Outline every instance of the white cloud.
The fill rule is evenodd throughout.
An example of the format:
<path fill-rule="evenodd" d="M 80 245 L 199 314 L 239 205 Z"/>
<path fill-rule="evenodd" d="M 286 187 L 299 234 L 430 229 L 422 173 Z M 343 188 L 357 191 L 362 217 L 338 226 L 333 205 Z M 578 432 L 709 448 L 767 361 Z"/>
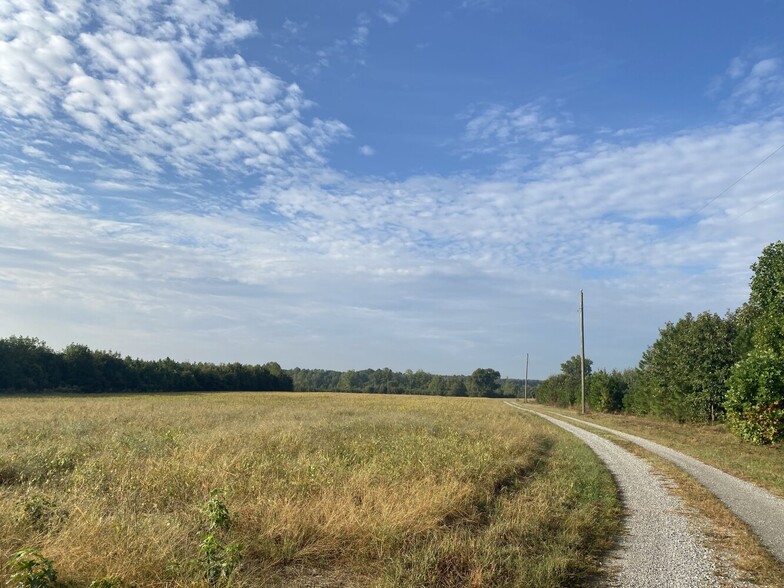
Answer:
<path fill-rule="evenodd" d="M 361 47 L 367 45 L 370 32 L 370 26 L 371 20 L 366 14 L 360 14 L 357 19 L 357 24 L 353 32 L 351 41 L 352 45 Z"/>
<path fill-rule="evenodd" d="M 283 30 L 288 34 L 295 37 L 299 35 L 301 31 L 307 27 L 307 23 L 303 22 L 302 23 L 293 21 L 287 18 L 286 18 L 283 24 Z"/>
<path fill-rule="evenodd" d="M 392 25 L 396 24 L 403 16 L 407 14 L 410 9 L 411 4 L 411 0 L 383 0 L 379 14 L 379 15 L 387 24 Z"/>
<path fill-rule="evenodd" d="M 725 106 L 732 111 L 741 114 L 763 112 L 769 116 L 784 113 L 784 58 L 765 49 L 757 49 L 746 55 L 733 58 L 724 75 L 714 80 L 708 90 L 708 95 L 721 97 Z"/>
<path fill-rule="evenodd" d="M 576 292 L 584 286 L 589 307 L 589 353 L 599 366 L 622 367 L 633 364 L 664 321 L 707 308 L 720 312 L 744 301 L 750 264 L 765 244 L 779 238 L 784 218 L 778 159 L 771 159 L 727 193 L 719 193 L 784 141 L 784 124 L 772 116 L 758 123 L 689 130 L 656 139 L 634 128 L 591 142 L 576 135 L 567 117 L 538 102 L 514 106 L 487 104 L 466 114 L 463 141 L 468 152 L 503 153 L 506 165 L 491 177 L 466 172 L 449 175 L 427 174 L 396 180 L 342 174 L 322 164 L 326 148 L 349 131 L 338 121 L 306 118 L 310 104 L 299 87 L 234 54 L 230 44 L 257 31 L 255 25 L 232 17 L 225 2 L 163 1 L 159 19 L 152 2 L 17 2 L 0 16 L 0 113 L 12 128 L 2 140 L 31 157 L 58 156 L 67 163 L 48 178 L 24 170 L 42 165 L 25 161 L 22 170 L 0 165 L 0 302 L 9 332 L 43 336 L 56 346 L 75 340 L 147 357 L 167 356 L 218 361 L 277 359 L 287 366 L 362 367 L 384 361 L 399 369 L 415 367 L 450 373 L 488 364 L 514 376 L 515 354 L 532 349 L 542 377 L 572 353 L 568 341 L 576 341 Z M 782 64 L 778 58 L 767 56 L 731 64 L 732 101 L 753 105 L 774 95 Z M 378 18 L 392 23 L 410 9 L 407 1 L 384 5 L 390 16 L 357 21 L 327 61 L 361 50 Z M 233 182 L 238 172 L 261 171 L 261 181 Z M 525 177 L 513 169 L 529 150 L 541 155 L 528 159 Z M 181 173 L 174 181 L 163 174 L 169 167 Z M 362 144 L 360 154 L 373 156 L 373 147 Z"/>
<path fill-rule="evenodd" d="M 92 183 L 98 189 L 104 191 L 124 191 L 133 192 L 138 191 L 139 187 L 137 185 L 124 183 L 115 181 L 99 180 Z"/>
<path fill-rule="evenodd" d="M 467 120 L 463 137 L 468 152 L 492 153 L 505 152 L 523 143 L 552 143 L 558 141 L 562 143 L 570 142 L 561 135 L 564 123 L 554 116 L 546 114 L 544 109 L 539 103 L 530 103 L 512 108 L 497 104 L 493 104 L 476 107 L 460 117 Z"/>
<path fill-rule="evenodd" d="M 26 145 L 22 147 L 22 152 L 28 156 L 37 158 L 41 159 L 46 158 L 46 153 L 40 149 L 35 147 L 31 145 Z"/>
<path fill-rule="evenodd" d="M 778 165 L 765 165 L 696 215 L 696 211 L 784 140 L 784 125 L 775 122 L 702 130 L 631 146 L 598 143 L 561 165 L 540 165 L 531 180 L 490 180 L 470 175 L 412 177 L 402 181 L 348 177 L 329 170 L 268 183 L 240 207 L 224 201 L 218 210 L 139 204 L 121 220 L 106 220 L 109 205 L 65 184 L 0 170 L 0 237 L 16 248 L 0 250 L 1 306 L 27 311 L 6 313 L 29 318 L 8 323 L 13 332 L 41 334 L 57 345 L 76 339 L 144 356 L 171 355 L 174 349 L 192 359 L 257 361 L 260 356 L 285 363 L 340 368 L 374 365 L 382 357 L 395 368 L 422 367 L 436 371 L 459 371 L 469 357 L 477 365 L 496 365 L 513 375 L 509 346 L 535 348 L 538 365 L 556 367 L 570 352 L 563 346 L 575 333 L 576 291 L 584 287 L 591 308 L 589 354 L 600 365 L 623 367 L 634 363 L 664 321 L 708 308 L 720 312 L 740 304 L 747 294 L 748 267 L 766 244 L 779 237 L 784 215 L 784 199 L 772 199 L 739 217 L 779 187 Z M 131 183 L 109 167 L 103 191 Z M 171 189 L 159 193 L 162 201 L 174 195 Z M 231 342 L 244 340 L 243 350 Z"/>
<path fill-rule="evenodd" d="M 95 150 L 125 154 L 147 171 L 160 172 L 162 163 L 186 174 L 198 173 L 205 167 L 219 167 L 236 171 L 270 170 L 296 159 L 318 160 L 325 146 L 349 132 L 339 121 L 304 120 L 309 105 L 296 85 L 287 84 L 261 67 L 247 63 L 241 56 L 204 56 L 213 43 L 225 45 L 255 33 L 255 24 L 238 20 L 226 10 L 226 1 L 175 0 L 154 3 L 98 2 L 75 2 L 56 4 L 51 8 L 35 2 L 20 3 L 20 11 L 0 17 L 0 113 L 23 124 L 23 116 L 56 123 L 52 133 L 89 145 Z"/>
<path fill-rule="evenodd" d="M 476 9 L 494 11 L 500 11 L 506 3 L 506 0 L 463 0 L 460 6 L 463 9 Z"/>

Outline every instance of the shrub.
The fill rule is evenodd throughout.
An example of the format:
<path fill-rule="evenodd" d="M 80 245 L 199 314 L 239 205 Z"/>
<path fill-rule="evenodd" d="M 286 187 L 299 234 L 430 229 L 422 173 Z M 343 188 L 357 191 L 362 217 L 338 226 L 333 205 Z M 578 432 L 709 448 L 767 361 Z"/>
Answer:
<path fill-rule="evenodd" d="M 730 378 L 730 385 L 725 406 L 727 413 L 727 420 L 731 430 L 741 438 L 756 444 L 769 444 L 784 440 L 784 359 L 770 350 L 756 350 L 733 366 Z"/>

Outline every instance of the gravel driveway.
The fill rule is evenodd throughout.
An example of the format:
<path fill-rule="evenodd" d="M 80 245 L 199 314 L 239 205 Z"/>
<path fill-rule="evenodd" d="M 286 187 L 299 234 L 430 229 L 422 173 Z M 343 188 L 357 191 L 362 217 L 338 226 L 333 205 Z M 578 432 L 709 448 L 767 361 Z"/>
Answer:
<path fill-rule="evenodd" d="M 653 473 L 649 463 L 602 437 L 553 417 L 506 402 L 510 406 L 537 415 L 570 432 L 586 443 L 608 467 L 619 486 L 626 511 L 625 524 L 627 534 L 621 537 L 619 546 L 612 558 L 611 566 L 616 571 L 610 585 L 619 588 L 692 588 L 720 586 L 711 552 L 705 547 L 706 541 L 700 530 L 695 528 L 683 513 L 684 506 L 681 500 L 669 492 L 667 480 Z"/>
<path fill-rule="evenodd" d="M 784 562 L 784 500 L 773 495 L 769 492 L 750 483 L 739 479 L 689 456 L 654 442 L 632 435 L 576 418 L 563 416 L 563 418 L 611 433 L 636 444 L 674 463 L 691 475 L 716 496 L 741 519 L 747 523 L 763 543 L 779 561 Z"/>

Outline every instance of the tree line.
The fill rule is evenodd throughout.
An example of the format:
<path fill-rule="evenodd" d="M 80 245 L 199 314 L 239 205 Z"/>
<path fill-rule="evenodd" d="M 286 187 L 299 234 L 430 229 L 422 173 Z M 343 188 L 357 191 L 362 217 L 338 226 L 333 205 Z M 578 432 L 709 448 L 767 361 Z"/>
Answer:
<path fill-rule="evenodd" d="M 0 340 L 0 390 L 24 392 L 56 391 L 63 392 L 168 392 L 191 391 L 325 391 L 458 396 L 512 397 L 523 396 L 523 380 L 507 379 L 501 380 L 499 372 L 490 368 L 478 368 L 470 376 L 456 375 L 442 376 L 421 371 L 394 372 L 390 368 L 340 371 L 317 369 L 301 369 L 283 370 L 276 361 L 260 365 L 177 362 L 169 358 L 152 361 L 123 357 L 112 351 L 91 350 L 88 346 L 73 343 L 57 353 L 44 342 L 34 337 L 11 336 Z M 528 388 L 533 388 L 537 382 L 531 381 Z"/>
<path fill-rule="evenodd" d="M 355 392 L 389 394 L 408 394 L 450 396 L 522 397 L 524 393 L 524 381 L 520 379 L 501 378 L 499 372 L 491 368 L 478 368 L 470 375 L 442 375 L 429 373 L 422 370 L 397 372 L 389 368 L 339 371 L 319 369 L 308 369 L 296 368 L 287 372 L 292 376 L 294 391 Z M 529 393 L 539 381 L 529 380 Z"/>
<path fill-rule="evenodd" d="M 749 300 L 737 310 L 728 312 L 723 316 L 705 311 L 695 316 L 689 313 L 674 323 L 670 322 L 660 329 L 658 339 L 646 349 L 636 369 L 592 372 L 591 360 L 586 360 L 587 402 L 593 410 L 648 415 L 679 422 L 726 422 L 730 429 L 742 439 L 758 444 L 784 441 L 784 243 L 778 241 L 767 246 L 752 267 Z M 579 357 L 574 356 L 562 364 L 562 372 L 543 381 L 535 392 L 540 402 L 563 406 L 572 406 L 578 404 L 580 389 Z"/>
<path fill-rule="evenodd" d="M 71 344 L 57 353 L 44 342 L 34 337 L 11 336 L 0 340 L 0 390 L 33 392 L 48 391 L 76 392 L 157 392 L 246 390 L 251 391 L 289 391 L 293 389 L 292 377 L 275 362 L 258 365 L 177 362 L 169 358 L 152 361 L 123 357 L 112 351 L 92 350 L 85 345 Z"/>

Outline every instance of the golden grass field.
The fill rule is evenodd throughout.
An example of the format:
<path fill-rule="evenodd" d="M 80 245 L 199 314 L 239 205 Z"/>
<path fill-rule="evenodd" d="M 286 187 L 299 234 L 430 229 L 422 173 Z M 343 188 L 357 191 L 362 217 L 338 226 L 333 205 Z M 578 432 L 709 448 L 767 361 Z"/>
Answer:
<path fill-rule="evenodd" d="M 103 578 L 102 586 L 435 586 L 575 586 L 589 582 L 620 529 L 621 510 L 613 481 L 591 452 L 577 440 L 535 417 L 521 414 L 497 400 L 427 397 L 275 393 L 217 393 L 205 394 L 42 397 L 0 397 L 0 559 L 6 563 L 20 548 L 36 548 L 52 562 L 62 586 L 84 586 Z M 223 548 L 235 544 L 241 559 L 225 580 L 210 574 L 231 557 L 218 549 L 207 564 L 202 540 L 211 533 Z M 227 507 L 233 524 L 227 529 L 210 531 L 204 507 L 213 489 L 224 490 L 216 499 Z M 13 573 L 6 566 L 1 575 L 4 581 Z"/>

